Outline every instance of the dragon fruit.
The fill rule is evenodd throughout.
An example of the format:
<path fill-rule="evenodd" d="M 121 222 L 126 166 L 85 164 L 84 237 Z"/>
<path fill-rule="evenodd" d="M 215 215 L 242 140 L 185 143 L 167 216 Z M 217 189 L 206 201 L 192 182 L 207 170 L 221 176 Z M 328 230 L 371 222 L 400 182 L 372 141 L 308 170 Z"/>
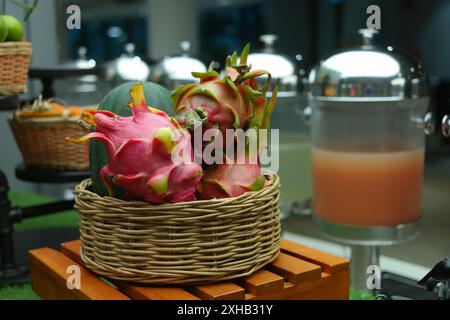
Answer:
<path fill-rule="evenodd" d="M 250 191 L 257 191 L 262 189 L 265 185 L 266 180 L 264 176 L 261 172 L 259 157 L 259 152 L 262 144 L 258 144 L 258 135 L 250 135 L 246 137 L 245 149 L 241 150 L 235 147 L 236 156 L 232 159 L 225 155 L 222 163 L 213 165 L 207 168 L 203 177 L 197 188 L 198 198 L 204 200 L 218 198 L 223 198 L 236 197 Z M 251 147 L 251 142 L 255 142 L 256 149 Z"/>
<path fill-rule="evenodd" d="M 114 184 L 124 189 L 126 200 L 138 199 L 153 203 L 168 202 L 172 203 L 196 200 L 196 188 L 201 179 L 203 174 L 201 166 L 193 161 L 193 156 L 190 133 L 179 126 L 176 120 L 160 110 L 148 106 L 145 99 L 142 84 L 138 83 L 132 87 L 130 94 L 132 101 L 129 105 L 132 109 L 132 117 L 120 117 L 109 111 L 94 111 L 89 115 L 84 114 L 84 119 L 95 126 L 95 131 L 77 140 L 69 139 L 74 142 L 82 143 L 90 139 L 98 140 L 104 143 L 107 152 L 109 163 L 101 169 L 100 174 L 112 197 L 112 190 L 109 177 Z M 185 154 L 184 161 L 174 161 L 172 156 L 174 152 L 181 152 Z"/>
<path fill-rule="evenodd" d="M 276 103 L 278 88 L 278 83 L 274 87 L 270 100 L 266 101 L 266 93 L 271 83 L 271 75 L 264 70 L 250 71 L 251 67 L 246 64 L 249 50 L 248 44 L 244 49 L 239 60 L 236 53 L 227 58 L 227 65 L 224 78 L 220 80 L 218 74 L 210 68 L 209 72 L 205 74 L 192 74 L 201 78 L 200 85 L 193 84 L 180 88 L 171 95 L 175 106 L 175 115 L 185 127 L 190 128 L 194 127 L 200 123 L 207 128 L 218 128 L 225 138 L 227 129 L 250 129 L 255 130 L 255 135 L 246 136 L 245 146 L 244 150 L 238 150 L 237 145 L 233 143 L 234 152 L 238 155 L 231 159 L 225 155 L 222 163 L 213 165 L 207 168 L 204 176 L 197 188 L 199 199 L 227 198 L 239 196 L 250 191 L 257 191 L 263 188 L 266 180 L 261 173 L 259 158 L 259 153 L 262 149 L 267 148 L 267 136 L 259 134 L 259 129 L 270 129 L 270 117 Z M 267 74 L 267 80 L 263 88 L 259 88 L 255 78 Z M 251 142 L 256 142 L 256 150 L 250 147 Z M 226 148 L 228 152 L 227 142 L 225 142 Z"/>
<path fill-rule="evenodd" d="M 226 129 L 247 129 L 248 127 L 259 128 L 263 126 L 266 106 L 266 93 L 271 83 L 271 76 L 267 71 L 261 70 L 250 71 L 251 67 L 246 64 L 250 46 L 246 45 L 239 58 L 236 52 L 226 58 L 225 76 L 221 79 L 219 74 L 213 70 L 213 63 L 206 73 L 192 73 L 193 77 L 200 78 L 200 84 L 189 84 L 181 87 L 174 91 L 171 96 L 174 107 L 175 117 L 182 126 L 191 130 L 198 125 L 202 125 L 205 129 L 218 128 L 225 137 Z M 267 75 L 266 84 L 260 89 L 257 84 L 256 77 Z"/>
<path fill-rule="evenodd" d="M 243 162 L 229 163 L 217 164 L 210 167 L 206 170 L 205 175 L 201 182 L 197 188 L 198 194 L 198 198 L 204 200 L 218 198 L 223 198 L 236 197 L 250 191 L 257 191 L 262 189 L 265 183 L 265 179 L 261 172 L 259 161 L 255 163 L 247 160 Z"/>

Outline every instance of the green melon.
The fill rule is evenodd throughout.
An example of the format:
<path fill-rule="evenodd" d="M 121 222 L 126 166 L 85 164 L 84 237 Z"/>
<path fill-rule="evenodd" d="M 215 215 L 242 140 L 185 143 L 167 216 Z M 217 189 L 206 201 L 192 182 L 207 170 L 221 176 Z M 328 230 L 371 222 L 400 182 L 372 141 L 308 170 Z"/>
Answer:
<path fill-rule="evenodd" d="M 91 140 L 89 145 L 90 163 L 90 171 L 92 182 L 93 193 L 94 192 L 101 196 L 108 196 L 108 191 L 99 174 L 101 168 L 108 163 L 108 157 L 102 142 Z M 109 92 L 104 98 L 100 105 L 99 110 L 105 110 L 110 111 L 120 116 L 126 117 L 132 114 L 131 110 L 127 105 L 131 100 L 129 93 L 135 82 L 127 82 L 118 86 Z M 148 105 L 164 111 L 170 115 L 173 113 L 170 92 L 165 88 L 157 84 L 150 82 L 143 82 L 145 96 Z M 123 193 L 119 187 L 113 185 L 114 197 L 122 198 Z"/>

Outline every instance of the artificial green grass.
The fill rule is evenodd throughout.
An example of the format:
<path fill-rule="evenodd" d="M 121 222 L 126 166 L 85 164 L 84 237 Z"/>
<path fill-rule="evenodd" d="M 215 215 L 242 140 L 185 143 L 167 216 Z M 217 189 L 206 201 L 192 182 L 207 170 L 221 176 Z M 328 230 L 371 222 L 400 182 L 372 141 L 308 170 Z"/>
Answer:
<path fill-rule="evenodd" d="M 375 300 L 375 296 L 373 294 L 366 292 L 354 291 L 356 290 L 350 289 L 350 294 L 349 296 L 350 300 Z"/>
<path fill-rule="evenodd" d="M 0 300 L 38 300 L 40 299 L 38 295 L 32 290 L 30 282 L 25 284 L 21 285 L 12 285 L 0 286 Z"/>
<path fill-rule="evenodd" d="M 57 213 L 26 219 L 21 222 L 14 225 L 15 231 L 23 231 L 41 229 L 59 227 L 77 227 L 79 224 L 79 219 L 75 210 L 71 210 L 63 212 Z M 11 191 L 9 195 L 13 206 L 22 206 L 24 207 L 33 205 L 44 204 L 55 200 L 54 199 L 31 193 L 22 193 Z"/>
<path fill-rule="evenodd" d="M 14 225 L 14 229 L 19 232 L 22 231 L 60 227 L 77 227 L 79 224 L 78 216 L 75 210 L 71 210 L 63 212 L 56 213 L 28 219 L 24 219 L 23 221 Z M 6 285 L 0 286 L 0 300 L 35 300 L 40 298 L 36 294 L 32 289 L 30 283 L 27 283 L 22 285 Z M 20 206 L 25 207 L 34 205 L 43 204 L 54 201 L 54 199 L 31 193 L 23 193 L 11 191 L 9 197 L 13 206 Z"/>

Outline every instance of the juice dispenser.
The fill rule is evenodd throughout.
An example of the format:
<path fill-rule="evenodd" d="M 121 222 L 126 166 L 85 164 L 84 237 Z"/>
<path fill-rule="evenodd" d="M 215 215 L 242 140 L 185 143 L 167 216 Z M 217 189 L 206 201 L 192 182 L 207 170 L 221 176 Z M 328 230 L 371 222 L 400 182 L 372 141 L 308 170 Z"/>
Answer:
<path fill-rule="evenodd" d="M 392 244 L 410 240 L 419 234 L 418 223 L 421 216 L 421 201 L 425 148 L 425 136 L 434 130 L 433 114 L 426 113 L 429 99 L 424 68 L 418 60 L 392 46 L 379 47 L 372 44 L 373 30 L 360 30 L 364 44 L 355 48 L 336 53 L 320 62 L 310 73 L 310 84 L 309 103 L 311 110 L 313 209 L 315 223 L 319 230 L 332 239 L 354 246 L 352 263 L 358 263 L 362 260 L 377 260 L 378 246 Z M 367 277 L 366 271 L 354 265 L 352 271 Z M 365 278 L 361 285 L 365 287 Z"/>

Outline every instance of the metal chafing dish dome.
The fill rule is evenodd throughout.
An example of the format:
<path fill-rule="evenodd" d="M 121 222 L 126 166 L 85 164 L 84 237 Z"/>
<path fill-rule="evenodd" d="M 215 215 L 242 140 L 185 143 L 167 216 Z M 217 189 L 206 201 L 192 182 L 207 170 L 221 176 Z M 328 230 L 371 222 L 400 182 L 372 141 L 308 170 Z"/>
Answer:
<path fill-rule="evenodd" d="M 85 69 L 94 68 L 96 65 L 96 61 L 93 59 L 88 59 L 87 56 L 87 48 L 83 46 L 78 48 L 77 52 L 79 57 L 75 60 L 64 63 L 63 66 L 72 68 Z"/>
<path fill-rule="evenodd" d="M 398 49 L 391 46 L 379 47 L 372 44 L 372 38 L 378 31 L 370 29 L 363 29 L 359 31 L 363 38 L 364 44 L 354 48 L 336 53 L 321 61 L 310 73 L 309 79 L 310 91 L 310 98 L 320 100 L 363 101 L 374 100 L 399 101 L 409 99 L 417 99 L 428 97 L 427 79 L 423 66 L 417 59 Z"/>
<path fill-rule="evenodd" d="M 170 89 L 174 89 L 179 86 L 189 83 L 195 83 L 200 81 L 192 76 L 192 72 L 206 72 L 207 68 L 203 62 L 192 56 L 190 52 L 191 44 L 188 40 L 180 42 L 180 46 L 182 53 L 178 55 L 168 55 L 162 58 L 152 69 L 150 76 L 150 80 L 160 84 Z"/>
<path fill-rule="evenodd" d="M 67 61 L 59 65 L 51 67 L 47 71 L 49 75 L 52 75 L 52 70 L 64 74 L 64 76 L 58 76 L 53 73 L 54 76 L 52 86 L 55 96 L 71 104 L 87 105 L 96 104 L 102 97 L 102 78 L 101 67 L 99 67 L 94 59 L 87 58 L 87 48 L 82 46 L 77 49 L 77 59 Z"/>
<path fill-rule="evenodd" d="M 279 83 L 277 104 L 272 113 L 270 127 L 278 131 L 273 131 L 269 134 L 277 132 L 279 136 L 279 143 L 270 143 L 271 154 L 279 154 L 278 174 L 283 182 L 281 189 L 281 212 L 282 220 L 297 214 L 306 215 L 310 214 L 311 185 L 310 146 L 309 128 L 302 119 L 302 110 L 307 106 L 305 86 L 306 82 L 305 71 L 301 68 L 303 57 L 299 54 L 292 58 L 280 53 L 274 48 L 274 44 L 278 37 L 272 34 L 261 35 L 260 39 L 264 45 L 261 51 L 250 52 L 247 62 L 254 70 L 266 70 L 272 75 L 272 87 L 268 90 L 267 95 L 271 96 L 274 84 Z M 268 76 L 261 76 L 256 79 L 261 87 L 265 84 Z M 268 170 L 277 170 L 272 168 Z"/>
<path fill-rule="evenodd" d="M 79 93 L 84 92 L 91 92 L 97 90 L 98 75 L 82 75 L 69 78 L 72 82 L 69 87 L 75 92 Z M 87 48 L 83 46 L 80 46 L 77 51 L 78 55 L 77 59 L 63 63 L 62 66 L 66 68 L 73 69 L 90 69 L 95 68 L 97 64 L 95 60 L 87 58 Z"/>
<path fill-rule="evenodd" d="M 145 81 L 148 79 L 150 72 L 150 68 L 139 56 L 135 55 L 135 45 L 132 43 L 127 43 L 125 46 L 125 53 L 118 58 L 111 61 L 107 64 L 106 72 L 106 76 L 107 80 L 118 81 Z"/>
<path fill-rule="evenodd" d="M 260 39 L 264 44 L 263 49 L 259 52 L 250 53 L 248 57 L 248 62 L 252 67 L 253 70 L 261 69 L 270 72 L 273 78 L 279 80 L 279 97 L 296 95 L 300 88 L 299 84 L 301 84 L 301 77 L 305 74 L 304 70 L 300 70 L 294 60 L 285 55 L 277 52 L 274 47 L 274 44 L 278 38 L 278 36 L 273 34 L 260 35 Z M 297 61 L 301 61 L 303 56 L 297 55 L 296 57 Z M 260 80 L 264 80 L 263 76 Z"/>

